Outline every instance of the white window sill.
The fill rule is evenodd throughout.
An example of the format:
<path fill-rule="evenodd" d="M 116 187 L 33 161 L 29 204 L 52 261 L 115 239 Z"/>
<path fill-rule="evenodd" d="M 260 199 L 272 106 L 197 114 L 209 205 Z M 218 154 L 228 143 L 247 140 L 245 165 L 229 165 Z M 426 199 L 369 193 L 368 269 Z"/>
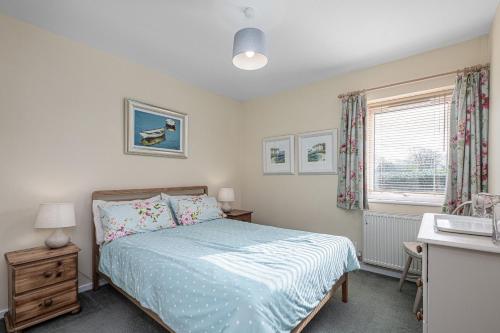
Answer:
<path fill-rule="evenodd" d="M 379 192 L 371 192 L 368 196 L 368 203 L 374 203 L 389 204 L 402 205 L 425 206 L 438 207 L 442 206 L 444 202 L 444 196 L 440 195 L 432 195 L 409 193 L 401 193 Z"/>
<path fill-rule="evenodd" d="M 410 201 L 391 200 L 389 199 L 368 199 L 368 203 L 386 204 L 403 205 L 422 206 L 439 207 L 443 205 L 443 203 L 431 202 Z"/>

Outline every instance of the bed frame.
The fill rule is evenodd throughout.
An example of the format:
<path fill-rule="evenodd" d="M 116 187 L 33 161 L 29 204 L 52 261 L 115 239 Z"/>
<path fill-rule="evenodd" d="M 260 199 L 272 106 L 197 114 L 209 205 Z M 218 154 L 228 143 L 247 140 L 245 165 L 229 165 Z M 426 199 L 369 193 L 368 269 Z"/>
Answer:
<path fill-rule="evenodd" d="M 199 195 L 208 194 L 208 186 L 190 186 L 188 187 L 176 187 L 160 188 L 138 189 L 112 190 L 96 191 L 92 193 L 92 200 L 117 201 L 140 199 L 145 199 L 163 193 L 171 195 Z M 98 271 L 100 254 L 99 245 L 96 244 L 96 236 L 92 213 L 91 229 L 92 231 L 92 280 L 94 292 L 99 288 L 99 279 L 103 279 L 111 286 L 123 295 L 169 332 L 174 333 L 176 332 L 162 321 L 158 315 L 152 311 L 144 307 L 135 299 L 113 283 L 110 278 Z M 342 301 L 347 304 L 348 298 L 348 274 L 344 273 L 336 282 L 325 296 L 306 318 L 303 319 L 292 331 L 292 333 L 300 333 L 304 328 L 314 317 L 320 310 L 334 295 L 336 291 L 340 288 L 342 289 Z"/>

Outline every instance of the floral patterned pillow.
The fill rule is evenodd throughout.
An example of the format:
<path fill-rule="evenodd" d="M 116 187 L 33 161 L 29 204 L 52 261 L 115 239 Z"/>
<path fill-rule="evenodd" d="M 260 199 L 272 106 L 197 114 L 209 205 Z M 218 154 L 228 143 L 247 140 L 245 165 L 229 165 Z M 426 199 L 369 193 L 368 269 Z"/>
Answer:
<path fill-rule="evenodd" d="M 94 220 L 96 235 L 96 243 L 99 245 L 103 243 L 104 239 L 104 232 L 102 222 L 103 216 L 100 207 L 110 206 L 117 205 L 124 205 L 132 203 L 136 201 L 141 201 L 138 199 L 134 200 L 126 201 L 115 201 L 93 200 L 92 203 L 92 209 Z M 161 199 L 161 195 L 159 195 L 146 199 L 141 199 L 144 200 L 156 201 Z"/>
<path fill-rule="evenodd" d="M 164 200 L 146 200 L 139 200 L 133 201 L 128 204 L 98 206 L 101 212 L 104 234 L 104 242 L 109 242 L 116 239 L 137 233 L 153 231 L 168 228 L 172 228 L 176 226 L 170 210 L 168 201 Z"/>
<path fill-rule="evenodd" d="M 182 196 L 180 197 L 170 196 L 170 204 L 177 220 L 180 225 L 190 225 L 215 219 L 221 218 L 223 217 L 223 213 L 214 197 L 209 197 L 204 195 L 202 196 Z"/>

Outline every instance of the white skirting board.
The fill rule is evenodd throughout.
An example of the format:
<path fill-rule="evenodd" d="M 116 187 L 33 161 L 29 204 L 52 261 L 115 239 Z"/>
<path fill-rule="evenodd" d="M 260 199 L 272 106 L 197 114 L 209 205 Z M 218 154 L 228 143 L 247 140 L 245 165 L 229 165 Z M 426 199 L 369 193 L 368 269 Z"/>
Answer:
<path fill-rule="evenodd" d="M 78 292 L 81 293 L 88 291 L 92 289 L 92 282 L 87 282 L 87 283 L 80 285 L 78 289 Z M 101 284 L 102 286 L 102 283 Z"/>
<path fill-rule="evenodd" d="M 400 279 L 401 275 L 400 271 L 393 270 L 378 266 L 367 264 L 363 262 L 360 262 L 360 270 L 366 271 L 378 274 L 395 278 Z M 415 282 L 418 276 L 416 275 L 412 275 L 412 273 L 409 273 L 406 280 L 413 282 Z"/>
<path fill-rule="evenodd" d="M 360 262 L 360 270 L 366 271 L 386 276 L 397 278 L 399 279 L 401 276 L 401 272 L 392 270 L 377 266 L 363 263 L 364 262 Z"/>

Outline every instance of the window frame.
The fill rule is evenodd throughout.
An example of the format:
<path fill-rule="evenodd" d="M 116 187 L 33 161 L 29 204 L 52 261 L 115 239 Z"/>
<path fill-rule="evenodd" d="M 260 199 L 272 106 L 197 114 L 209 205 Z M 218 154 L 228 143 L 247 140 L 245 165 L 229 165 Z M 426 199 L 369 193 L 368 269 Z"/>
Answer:
<path fill-rule="evenodd" d="M 374 118 L 376 113 L 373 109 L 378 108 L 415 103 L 433 98 L 444 97 L 442 96 L 450 97 L 450 102 L 454 86 L 445 86 L 437 89 L 416 92 L 409 94 L 393 96 L 387 98 L 372 100 L 367 102 L 367 132 L 366 130 L 367 144 L 366 154 L 367 162 L 367 194 L 369 203 L 395 204 L 402 205 L 429 206 L 437 207 L 442 206 L 445 200 L 445 193 L 441 194 L 403 192 L 388 192 L 373 191 L 375 174 L 375 129 Z M 448 168 L 448 157 L 446 157 L 446 165 Z"/>

